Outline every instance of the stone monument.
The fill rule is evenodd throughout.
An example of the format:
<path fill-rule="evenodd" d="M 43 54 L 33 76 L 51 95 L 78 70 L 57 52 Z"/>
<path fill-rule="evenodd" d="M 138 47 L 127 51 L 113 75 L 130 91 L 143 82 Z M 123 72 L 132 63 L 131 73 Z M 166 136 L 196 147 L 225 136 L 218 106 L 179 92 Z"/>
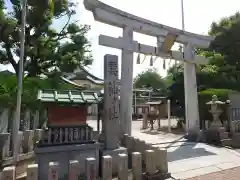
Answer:
<path fill-rule="evenodd" d="M 146 55 L 178 60 L 185 62 L 184 76 L 186 120 L 186 128 L 187 132 L 198 131 L 199 129 L 199 120 L 198 101 L 196 79 L 196 75 L 195 64 L 205 64 L 209 61 L 207 59 L 194 53 L 194 48 L 207 48 L 213 39 L 212 37 L 200 35 L 188 32 L 183 32 L 182 30 L 170 27 L 154 22 L 136 16 L 112 7 L 97 0 L 84 0 L 85 9 L 92 11 L 94 16 L 94 19 L 100 22 L 121 28 L 123 29 L 123 33 L 122 37 L 116 38 L 104 35 L 99 35 L 99 44 L 105 46 L 120 49 L 122 50 L 122 60 L 120 98 L 120 117 L 121 137 L 125 133 L 131 135 L 132 113 L 132 97 L 133 88 L 132 84 L 133 80 L 133 52 Z M 156 37 L 157 41 L 156 47 L 138 43 L 139 42 L 133 40 L 133 31 L 151 36 Z M 182 52 L 170 50 L 176 41 L 177 42 L 185 45 L 184 54 Z"/>
<path fill-rule="evenodd" d="M 104 117 L 103 123 L 104 129 L 104 149 L 100 151 L 103 156 L 108 155 L 112 156 L 113 160 L 113 173 L 117 173 L 118 155 L 123 153 L 127 154 L 127 152 L 126 148 L 118 146 L 120 145 L 120 140 L 119 135 L 120 131 L 119 126 L 120 125 L 119 118 L 119 82 L 118 78 L 119 74 L 118 67 L 118 57 L 115 55 L 110 55 L 108 54 L 104 56 Z"/>

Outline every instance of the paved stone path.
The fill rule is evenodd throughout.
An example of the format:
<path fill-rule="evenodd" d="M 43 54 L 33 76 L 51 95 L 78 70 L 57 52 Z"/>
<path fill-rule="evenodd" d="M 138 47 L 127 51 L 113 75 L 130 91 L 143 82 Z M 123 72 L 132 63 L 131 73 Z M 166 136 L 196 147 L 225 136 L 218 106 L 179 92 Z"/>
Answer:
<path fill-rule="evenodd" d="M 226 169 L 228 170 L 223 170 L 219 172 L 212 173 L 204 175 L 191 178 L 187 179 L 188 180 L 239 180 L 240 178 L 240 167 L 235 167 L 237 168 Z"/>

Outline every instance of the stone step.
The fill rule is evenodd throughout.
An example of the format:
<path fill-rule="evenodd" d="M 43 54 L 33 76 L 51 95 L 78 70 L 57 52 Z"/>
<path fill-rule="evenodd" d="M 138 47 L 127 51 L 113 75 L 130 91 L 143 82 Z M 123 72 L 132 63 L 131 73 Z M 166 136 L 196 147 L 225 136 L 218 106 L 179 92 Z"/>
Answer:
<path fill-rule="evenodd" d="M 232 139 L 228 139 L 230 138 L 226 139 L 222 139 L 221 142 L 223 146 L 232 146 Z"/>

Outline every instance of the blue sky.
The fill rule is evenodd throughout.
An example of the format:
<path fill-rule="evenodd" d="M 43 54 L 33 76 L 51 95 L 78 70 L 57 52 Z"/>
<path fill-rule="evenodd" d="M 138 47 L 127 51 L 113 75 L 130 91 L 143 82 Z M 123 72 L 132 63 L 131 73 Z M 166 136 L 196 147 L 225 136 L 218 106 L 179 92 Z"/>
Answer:
<path fill-rule="evenodd" d="M 184 0 L 185 16 L 185 27 L 187 31 L 202 34 L 207 34 L 211 24 L 213 21 L 217 21 L 224 17 L 231 15 L 240 10 L 240 0 L 203 0 L 199 1 L 193 0 Z M 105 3 L 138 16 L 149 19 L 156 22 L 181 29 L 181 7 L 180 0 L 110 0 L 101 0 Z M 90 41 L 91 41 L 94 60 L 93 64 L 90 70 L 93 74 L 99 77 L 103 77 L 103 56 L 106 54 L 114 54 L 119 56 L 119 60 L 121 60 L 121 54 L 120 50 L 104 47 L 98 45 L 98 38 L 99 34 L 109 35 L 115 37 L 121 36 L 122 30 L 117 28 L 94 21 L 92 13 L 88 11 L 86 11 L 83 5 L 83 0 L 79 0 L 79 2 L 77 13 L 73 19 L 78 20 L 82 24 L 86 24 L 91 25 L 91 30 L 88 35 Z M 155 38 L 135 33 L 133 38 L 141 43 L 151 45 L 156 45 L 156 40 Z M 149 68 L 149 57 L 144 61 L 146 62 L 140 65 L 136 65 L 137 56 L 135 54 L 134 63 L 134 76 L 143 71 Z M 163 60 L 159 59 L 155 62 L 154 66 L 163 77 L 167 73 L 162 67 Z M 56 22 L 55 25 L 60 28 L 61 22 Z M 12 69 L 9 65 L 8 68 Z"/>

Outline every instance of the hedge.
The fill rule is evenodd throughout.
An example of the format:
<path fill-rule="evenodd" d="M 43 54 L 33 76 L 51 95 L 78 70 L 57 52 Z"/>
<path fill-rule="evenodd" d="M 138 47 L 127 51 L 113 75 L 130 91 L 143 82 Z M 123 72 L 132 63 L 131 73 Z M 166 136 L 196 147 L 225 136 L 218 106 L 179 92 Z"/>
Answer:
<path fill-rule="evenodd" d="M 212 120 L 212 116 L 209 112 L 210 105 L 206 105 L 206 103 L 212 100 L 212 96 L 215 95 L 219 98 L 217 99 L 224 102 L 229 99 L 228 98 L 229 93 L 234 92 L 238 92 L 230 89 L 206 89 L 204 90 L 199 92 L 198 95 L 199 112 L 200 120 L 200 126 L 203 128 L 205 124 L 205 120 Z M 223 105 L 222 108 L 224 112 L 221 114 L 220 119 L 224 121 L 227 120 L 228 116 L 227 109 L 227 105 Z M 175 113 L 174 111 L 174 115 L 178 117 L 185 117 L 185 108 L 183 107 L 184 108 L 179 108 Z"/>

